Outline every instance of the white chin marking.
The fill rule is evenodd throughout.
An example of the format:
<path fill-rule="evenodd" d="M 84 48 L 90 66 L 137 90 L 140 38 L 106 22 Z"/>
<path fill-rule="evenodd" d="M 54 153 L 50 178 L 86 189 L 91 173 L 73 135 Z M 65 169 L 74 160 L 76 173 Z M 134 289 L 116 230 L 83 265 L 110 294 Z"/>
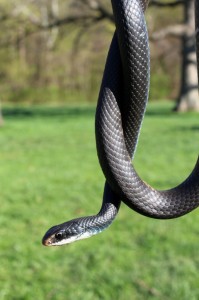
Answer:
<path fill-rule="evenodd" d="M 83 239 L 85 239 L 90 237 L 95 234 L 92 233 L 92 234 L 88 232 L 86 232 L 80 235 L 74 236 L 70 238 L 64 239 L 63 240 L 52 243 L 51 246 L 59 246 L 72 243 L 73 242 Z"/>

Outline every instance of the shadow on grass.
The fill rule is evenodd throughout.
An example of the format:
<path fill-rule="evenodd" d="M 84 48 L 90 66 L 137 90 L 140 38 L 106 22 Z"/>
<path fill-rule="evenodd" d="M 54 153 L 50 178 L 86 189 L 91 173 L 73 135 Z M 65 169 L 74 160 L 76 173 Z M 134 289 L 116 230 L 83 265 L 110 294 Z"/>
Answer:
<path fill-rule="evenodd" d="M 199 125 L 194 125 L 196 126 L 189 126 L 191 127 L 187 126 L 179 126 L 178 128 L 178 132 L 180 130 L 181 131 L 185 131 L 183 132 L 190 131 L 199 131 Z"/>
<path fill-rule="evenodd" d="M 86 106 L 58 106 L 52 107 L 42 106 L 22 107 L 24 106 L 14 107 L 4 107 L 2 110 L 3 114 L 7 119 L 7 117 L 12 118 L 20 118 L 43 117 L 70 117 L 93 116 L 94 118 L 96 107 L 93 105 L 91 105 Z M 176 112 L 173 112 L 172 109 L 171 105 L 166 104 L 168 105 L 150 105 L 147 108 L 146 112 L 146 116 L 153 117 L 162 117 L 160 116 L 167 117 L 176 116 Z M 192 129 L 197 130 L 198 126 L 197 128 Z"/>
<path fill-rule="evenodd" d="M 95 107 L 88 107 L 33 107 L 23 108 L 25 107 L 10 108 L 6 107 L 2 109 L 3 115 L 4 117 L 15 118 L 24 118 L 45 117 L 60 117 L 89 116 L 94 116 L 95 114 Z"/>
<path fill-rule="evenodd" d="M 96 109 L 94 105 L 92 106 L 63 106 L 51 107 L 39 106 L 25 107 L 21 106 L 17 107 L 5 107 L 2 109 L 4 117 L 17 118 L 25 118 L 38 117 L 42 117 L 73 116 L 93 116 L 95 115 L 95 111 Z M 165 116 L 173 114 L 171 110 L 167 108 L 158 106 L 158 108 L 150 107 L 147 110 L 146 115 L 151 116 Z"/>
<path fill-rule="evenodd" d="M 156 110 L 151 109 L 147 111 L 146 110 L 146 115 L 149 116 L 153 117 L 154 116 L 159 116 L 157 117 L 162 116 L 171 116 L 176 114 L 172 111 L 164 109 Z"/>
<path fill-rule="evenodd" d="M 158 104 L 154 105 L 150 103 L 149 103 L 146 110 L 146 115 L 149 116 L 175 116 L 176 114 L 177 113 L 173 111 L 173 107 L 171 103 L 169 102 L 165 104 L 166 103 L 161 104 L 161 103 L 157 105 Z"/>

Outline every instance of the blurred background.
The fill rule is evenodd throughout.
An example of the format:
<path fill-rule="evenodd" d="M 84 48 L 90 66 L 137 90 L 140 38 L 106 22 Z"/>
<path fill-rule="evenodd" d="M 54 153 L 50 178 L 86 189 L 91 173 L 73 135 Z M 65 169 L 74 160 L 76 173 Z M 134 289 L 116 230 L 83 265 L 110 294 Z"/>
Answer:
<path fill-rule="evenodd" d="M 0 64 L 1 62 L 0 83 L 1 102 L 6 103 L 24 103 L 28 104 L 43 103 L 60 103 L 89 102 L 96 103 L 99 87 L 101 81 L 105 60 L 114 30 L 114 22 L 111 9 L 111 3 L 103 0 L 81 0 L 71 1 L 51 0 L 5 1 L 1 0 L 0 4 L 1 10 L 0 19 L 1 23 Z M 158 101 L 163 100 L 174 100 L 182 103 L 176 106 L 176 110 L 198 109 L 198 102 L 196 105 L 197 80 L 194 33 L 194 1 L 161 1 L 151 0 L 147 15 L 147 20 L 151 46 L 151 78 L 150 99 Z M 189 99 L 189 104 L 184 103 Z"/>
<path fill-rule="evenodd" d="M 0 196 L 1 202 L 0 225 L 0 299 L 97 299 L 116 299 L 120 300 L 133 299 L 199 299 L 198 216 L 197 210 L 179 219 L 166 221 L 160 221 L 144 218 L 123 205 L 117 218 L 113 225 L 101 235 L 60 248 L 46 248 L 41 245 L 42 236 L 49 227 L 73 218 L 97 213 L 100 208 L 103 191 L 104 179 L 98 163 L 95 144 L 94 127 L 95 108 L 107 53 L 115 29 L 110 1 L 100 0 L 0 0 L 0 170 Z M 194 0 L 151 0 L 146 15 L 150 41 L 151 61 L 151 81 L 149 103 L 143 125 L 134 163 L 139 175 L 152 186 L 159 189 L 171 188 L 184 180 L 192 170 L 198 154 L 199 127 L 198 116 L 199 106 L 197 68 L 195 50 Z"/>

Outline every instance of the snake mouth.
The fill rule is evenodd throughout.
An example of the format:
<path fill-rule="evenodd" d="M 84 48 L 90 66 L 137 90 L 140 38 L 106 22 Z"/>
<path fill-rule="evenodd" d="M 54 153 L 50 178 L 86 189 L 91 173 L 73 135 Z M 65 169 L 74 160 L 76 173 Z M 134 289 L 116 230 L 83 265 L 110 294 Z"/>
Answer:
<path fill-rule="evenodd" d="M 45 246 L 49 247 L 50 246 L 60 246 L 64 244 L 67 244 L 67 242 L 63 240 L 61 241 L 57 241 L 55 237 L 56 236 L 52 236 L 48 238 L 47 238 L 44 236 L 42 240 L 42 244 Z"/>

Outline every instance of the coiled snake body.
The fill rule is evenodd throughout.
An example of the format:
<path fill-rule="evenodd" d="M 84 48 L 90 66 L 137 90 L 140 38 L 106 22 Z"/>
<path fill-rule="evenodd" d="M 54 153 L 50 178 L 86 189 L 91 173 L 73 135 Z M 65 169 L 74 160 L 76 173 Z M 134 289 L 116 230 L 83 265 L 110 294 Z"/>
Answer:
<path fill-rule="evenodd" d="M 116 31 L 113 38 L 108 55 L 103 78 L 100 90 L 96 114 L 96 137 L 97 151 L 100 164 L 106 178 L 102 207 L 97 215 L 79 218 L 54 226 L 47 231 L 43 238 L 42 243 L 47 246 L 67 244 L 77 240 L 89 237 L 100 232 L 109 226 L 117 215 L 121 200 L 131 208 L 136 211 L 146 216 L 161 219 L 175 218 L 184 215 L 199 206 L 199 164 L 198 161 L 192 173 L 183 183 L 176 187 L 169 190 L 159 191 L 154 189 L 144 182 L 140 178 L 133 167 L 131 161 L 134 154 L 148 98 L 150 69 L 150 60 L 147 29 L 144 16 L 144 12 L 148 4 L 148 0 L 112 0 L 112 4 L 116 27 Z M 199 6 L 196 0 L 196 29 L 199 25 Z M 197 28 L 196 33 L 197 56 L 199 57 L 199 33 Z"/>

